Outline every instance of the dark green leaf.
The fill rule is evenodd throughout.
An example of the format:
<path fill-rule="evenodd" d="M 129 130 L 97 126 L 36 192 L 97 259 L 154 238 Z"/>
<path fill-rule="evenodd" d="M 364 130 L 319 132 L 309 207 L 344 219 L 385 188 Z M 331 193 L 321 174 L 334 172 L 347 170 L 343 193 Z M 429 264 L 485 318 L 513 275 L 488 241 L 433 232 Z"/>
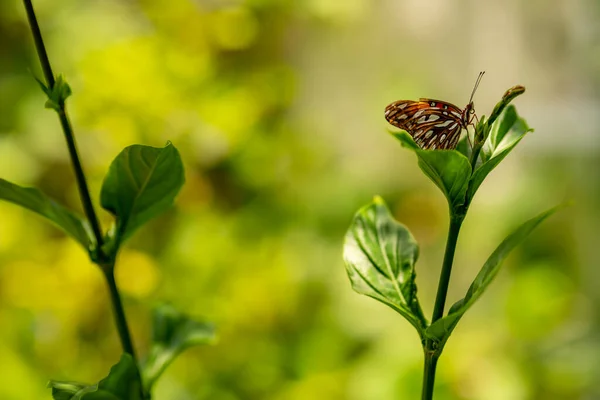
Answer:
<path fill-rule="evenodd" d="M 420 168 L 442 191 L 446 197 L 452 210 L 455 210 L 464 203 L 468 184 L 471 173 L 471 167 L 468 159 L 462 154 L 455 150 L 423 150 L 417 145 L 409 134 L 403 131 L 392 133 L 401 142 L 403 146 L 413 151 L 417 154 Z"/>
<path fill-rule="evenodd" d="M 142 400 L 141 389 L 142 388 L 137 367 L 130 354 L 123 354 L 119 362 L 111 368 L 109 375 L 98 383 L 93 385 L 89 385 L 76 382 L 70 382 L 50 381 L 48 386 L 52 388 L 52 395 L 55 400 Z"/>
<path fill-rule="evenodd" d="M 484 161 L 475 171 L 470 179 L 467 196 L 471 200 L 474 196 L 480 185 L 487 176 L 506 156 L 517 145 L 527 132 L 531 131 L 525 121 L 517 115 L 514 106 L 508 106 L 492 127 L 489 137 L 489 146 L 484 147 L 482 158 Z"/>
<path fill-rule="evenodd" d="M 344 259 L 347 272 L 354 290 L 359 293 L 373 298 L 391 307 L 407 319 L 417 330 L 422 338 L 427 323 L 418 301 L 414 265 L 418 257 L 418 245 L 407 228 L 394 220 L 388 208 L 380 197 L 376 197 L 373 202 L 357 212 L 346 235 L 344 247 Z"/>
<path fill-rule="evenodd" d="M 142 385 L 140 381 L 140 375 L 137 367 L 130 354 L 124 353 L 118 363 L 112 367 L 107 377 L 102 380 L 98 383 L 98 390 L 114 395 L 119 399 L 124 400 L 142 400 L 141 393 Z M 102 398 L 94 396 L 86 396 L 84 400 L 93 399 L 98 399 Z"/>
<path fill-rule="evenodd" d="M 503 261 L 515 247 L 524 241 L 527 237 L 539 224 L 558 210 L 564 206 L 558 206 L 542 213 L 526 222 L 506 238 L 497 248 L 488 259 L 469 288 L 465 297 L 454 304 L 450 309 L 448 315 L 431 324 L 426 331 L 426 336 L 440 342 L 440 351 L 454 328 L 465 313 L 483 293 L 497 274 Z"/>
<path fill-rule="evenodd" d="M 216 338 L 215 330 L 213 324 L 193 320 L 170 305 L 165 304 L 156 308 L 153 313 L 153 343 L 147 359 L 144 364 L 142 373 L 144 377 L 145 388 L 149 391 L 152 386 L 166 368 L 175 358 L 179 354 L 186 349 L 192 346 L 211 343 L 215 342 Z"/>
<path fill-rule="evenodd" d="M 0 199 L 19 205 L 47 218 L 80 243 L 87 251 L 90 247 L 90 238 L 86 229 L 84 219 L 56 202 L 37 189 L 33 188 L 24 188 L 0 178 Z"/>
<path fill-rule="evenodd" d="M 177 150 L 170 142 L 163 148 L 156 148 L 148 146 L 138 145 L 129 146 L 122 151 L 112 163 L 103 184 L 101 192 L 101 206 L 116 216 L 116 227 L 114 231 L 115 248 L 138 228 L 146 222 L 169 208 L 184 183 L 184 171 L 182 162 Z"/>

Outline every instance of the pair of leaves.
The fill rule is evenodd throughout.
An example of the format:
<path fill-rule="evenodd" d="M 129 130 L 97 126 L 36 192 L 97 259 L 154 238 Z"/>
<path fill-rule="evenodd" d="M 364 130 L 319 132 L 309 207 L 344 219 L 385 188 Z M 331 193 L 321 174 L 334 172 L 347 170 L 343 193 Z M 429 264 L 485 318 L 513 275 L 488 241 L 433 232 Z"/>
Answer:
<path fill-rule="evenodd" d="M 53 381 L 49 382 L 54 400 L 143 400 L 165 368 L 171 363 L 176 356 L 186 349 L 195 345 L 211 343 L 215 341 L 215 334 L 214 327 L 209 324 L 193 320 L 168 305 L 161 305 L 154 310 L 153 321 L 153 344 L 149 356 L 140 371 L 129 354 L 123 354 L 119 362 L 112 367 L 107 377 L 95 384 L 91 385 L 75 382 Z"/>
<path fill-rule="evenodd" d="M 492 126 L 488 141 L 481 154 L 481 161 L 473 169 L 468 158 L 470 154 L 465 150 L 465 146 L 459 146 L 457 150 L 423 150 L 416 144 L 411 136 L 404 131 L 391 132 L 404 146 L 417 154 L 419 167 L 440 189 L 446 197 L 451 211 L 453 215 L 464 214 L 478 189 L 488 175 L 520 141 L 530 129 L 524 120 L 517 115 L 514 106 L 507 106 Z"/>
<path fill-rule="evenodd" d="M 519 244 L 545 219 L 557 211 L 558 207 L 547 211 L 524 223 L 503 241 L 487 260 L 464 297 L 452 306 L 448 315 L 430 325 L 423 316 L 417 297 L 415 266 L 418 253 L 418 246 L 413 237 L 406 227 L 394 220 L 389 210 L 381 198 L 377 197 L 374 201 L 357 212 L 347 233 L 344 246 L 344 258 L 349 278 L 355 291 L 373 298 L 391 307 L 407 319 L 417 330 L 422 339 L 432 339 L 438 344 L 437 351 L 441 352 L 445 343 L 460 319 L 464 314 L 483 293 L 497 274 L 502 263 L 512 250 Z"/>
<path fill-rule="evenodd" d="M 115 227 L 108 239 L 107 247 L 112 257 L 121 243 L 132 235 L 141 225 L 169 208 L 184 182 L 183 165 L 177 149 L 169 142 L 164 148 L 136 145 L 125 148 L 116 158 L 111 165 L 102 187 L 101 196 L 101 205 L 116 217 Z M 22 206 L 48 219 L 77 241 L 87 250 L 94 247 L 95 241 L 84 218 L 62 206 L 35 188 L 26 188 L 0 179 L 0 199 Z"/>

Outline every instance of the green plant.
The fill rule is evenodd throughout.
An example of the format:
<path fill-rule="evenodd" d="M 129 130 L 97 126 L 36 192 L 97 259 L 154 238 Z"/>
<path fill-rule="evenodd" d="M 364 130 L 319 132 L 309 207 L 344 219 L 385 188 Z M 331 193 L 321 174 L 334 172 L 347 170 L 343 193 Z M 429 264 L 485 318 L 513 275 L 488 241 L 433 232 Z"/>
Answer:
<path fill-rule="evenodd" d="M 424 315 L 417 296 L 415 266 L 419 253 L 418 244 L 405 226 L 395 221 L 382 198 L 378 197 L 357 212 L 346 235 L 344 250 L 344 258 L 347 272 L 354 290 L 382 302 L 397 311 L 415 327 L 421 340 L 424 352 L 424 373 L 422 391 L 422 400 L 432 399 L 437 362 L 449 337 L 464 314 L 482 294 L 497 274 L 502 263 L 509 253 L 529 235 L 537 225 L 556 211 L 559 207 L 552 208 L 527 221 L 506 238 L 488 258 L 463 298 L 450 307 L 448 313 L 444 316 L 444 310 L 455 250 L 462 223 L 477 190 L 488 175 L 521 140 L 530 129 L 524 120 L 520 118 L 510 102 L 525 91 L 523 86 L 515 86 L 507 91 L 487 119 L 484 115 L 476 125 L 472 139 L 465 137 L 459 143 L 456 150 L 422 150 L 407 132 L 401 131 L 392 133 L 402 145 L 416 154 L 420 169 L 444 194 L 448 202 L 450 222 L 444 258 L 431 323 Z"/>
<path fill-rule="evenodd" d="M 193 345 L 213 342 L 215 338 L 214 327 L 209 323 L 195 321 L 167 304 L 154 309 L 152 344 L 148 354 L 142 363 L 138 360 L 129 329 L 119 290 L 116 284 L 114 272 L 118 253 L 122 245 L 138 228 L 170 207 L 185 181 L 183 165 L 178 150 L 169 142 L 162 148 L 139 145 L 133 145 L 124 149 L 113 161 L 104 180 L 100 195 L 101 206 L 114 216 L 114 224 L 106 233 L 102 230 L 90 194 L 66 107 L 66 100 L 71 94 L 71 89 L 63 77 L 54 75 L 46 51 L 31 0 L 23 0 L 45 79 L 38 82 L 47 96 L 46 107 L 57 112 L 65 137 L 81 200 L 85 214 L 85 218 L 59 204 L 35 188 L 25 188 L 0 178 L 0 199 L 13 203 L 37 213 L 55 224 L 85 248 L 91 259 L 101 270 L 106 280 L 112 303 L 116 325 L 124 353 L 118 363 L 113 366 L 107 377 L 92 385 L 74 382 L 49 381 L 53 397 L 58 400 L 79 399 L 127 400 L 150 399 L 152 386 L 164 370 L 181 351 Z"/>

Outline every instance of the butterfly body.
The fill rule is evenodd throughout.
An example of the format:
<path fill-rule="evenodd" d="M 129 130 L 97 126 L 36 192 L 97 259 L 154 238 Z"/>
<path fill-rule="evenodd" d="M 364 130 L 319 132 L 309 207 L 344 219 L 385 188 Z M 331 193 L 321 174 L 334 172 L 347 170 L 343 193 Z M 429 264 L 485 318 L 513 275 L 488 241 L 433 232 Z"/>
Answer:
<path fill-rule="evenodd" d="M 456 148 L 462 130 L 471 125 L 474 117 L 474 105 L 472 99 L 483 73 L 480 73 L 469 102 L 465 108 L 461 109 L 450 103 L 434 99 L 422 98 L 418 101 L 406 100 L 395 101 L 386 107 L 385 114 L 386 120 L 393 125 L 408 132 L 422 149 L 452 149 Z"/>

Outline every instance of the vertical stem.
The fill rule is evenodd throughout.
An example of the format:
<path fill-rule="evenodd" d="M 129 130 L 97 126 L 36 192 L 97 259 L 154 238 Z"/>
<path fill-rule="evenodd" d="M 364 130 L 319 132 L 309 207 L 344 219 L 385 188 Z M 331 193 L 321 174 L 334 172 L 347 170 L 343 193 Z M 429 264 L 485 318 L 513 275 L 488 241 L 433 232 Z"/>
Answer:
<path fill-rule="evenodd" d="M 434 387 L 435 375 L 438 357 L 433 354 L 433 353 L 426 350 L 425 353 L 424 371 L 424 375 L 422 389 L 422 400 L 432 400 Z"/>
<path fill-rule="evenodd" d="M 448 289 L 452 267 L 455 251 L 460 229 L 464 218 L 464 214 L 459 215 L 455 215 L 451 212 L 449 229 L 445 252 L 440 277 L 432 319 L 432 324 L 443 316 Z M 424 364 L 424 370 L 422 390 L 422 400 L 432 400 L 437 362 L 440 354 L 433 340 L 427 339 L 424 346 L 425 357 Z"/>
<path fill-rule="evenodd" d="M 460 229 L 464 218 L 464 216 L 459 216 L 451 215 L 447 241 L 438 287 L 433 314 L 432 319 L 432 324 L 443 316 L 446 299 L 456 246 Z"/>
<path fill-rule="evenodd" d="M 109 290 L 113 307 L 114 317 L 124 352 L 129 353 L 135 361 L 136 358 L 135 352 L 123 306 L 120 294 L 117 287 L 114 275 L 114 265 L 112 265 L 108 268 L 103 268 L 103 272 L 105 276 Z"/>

